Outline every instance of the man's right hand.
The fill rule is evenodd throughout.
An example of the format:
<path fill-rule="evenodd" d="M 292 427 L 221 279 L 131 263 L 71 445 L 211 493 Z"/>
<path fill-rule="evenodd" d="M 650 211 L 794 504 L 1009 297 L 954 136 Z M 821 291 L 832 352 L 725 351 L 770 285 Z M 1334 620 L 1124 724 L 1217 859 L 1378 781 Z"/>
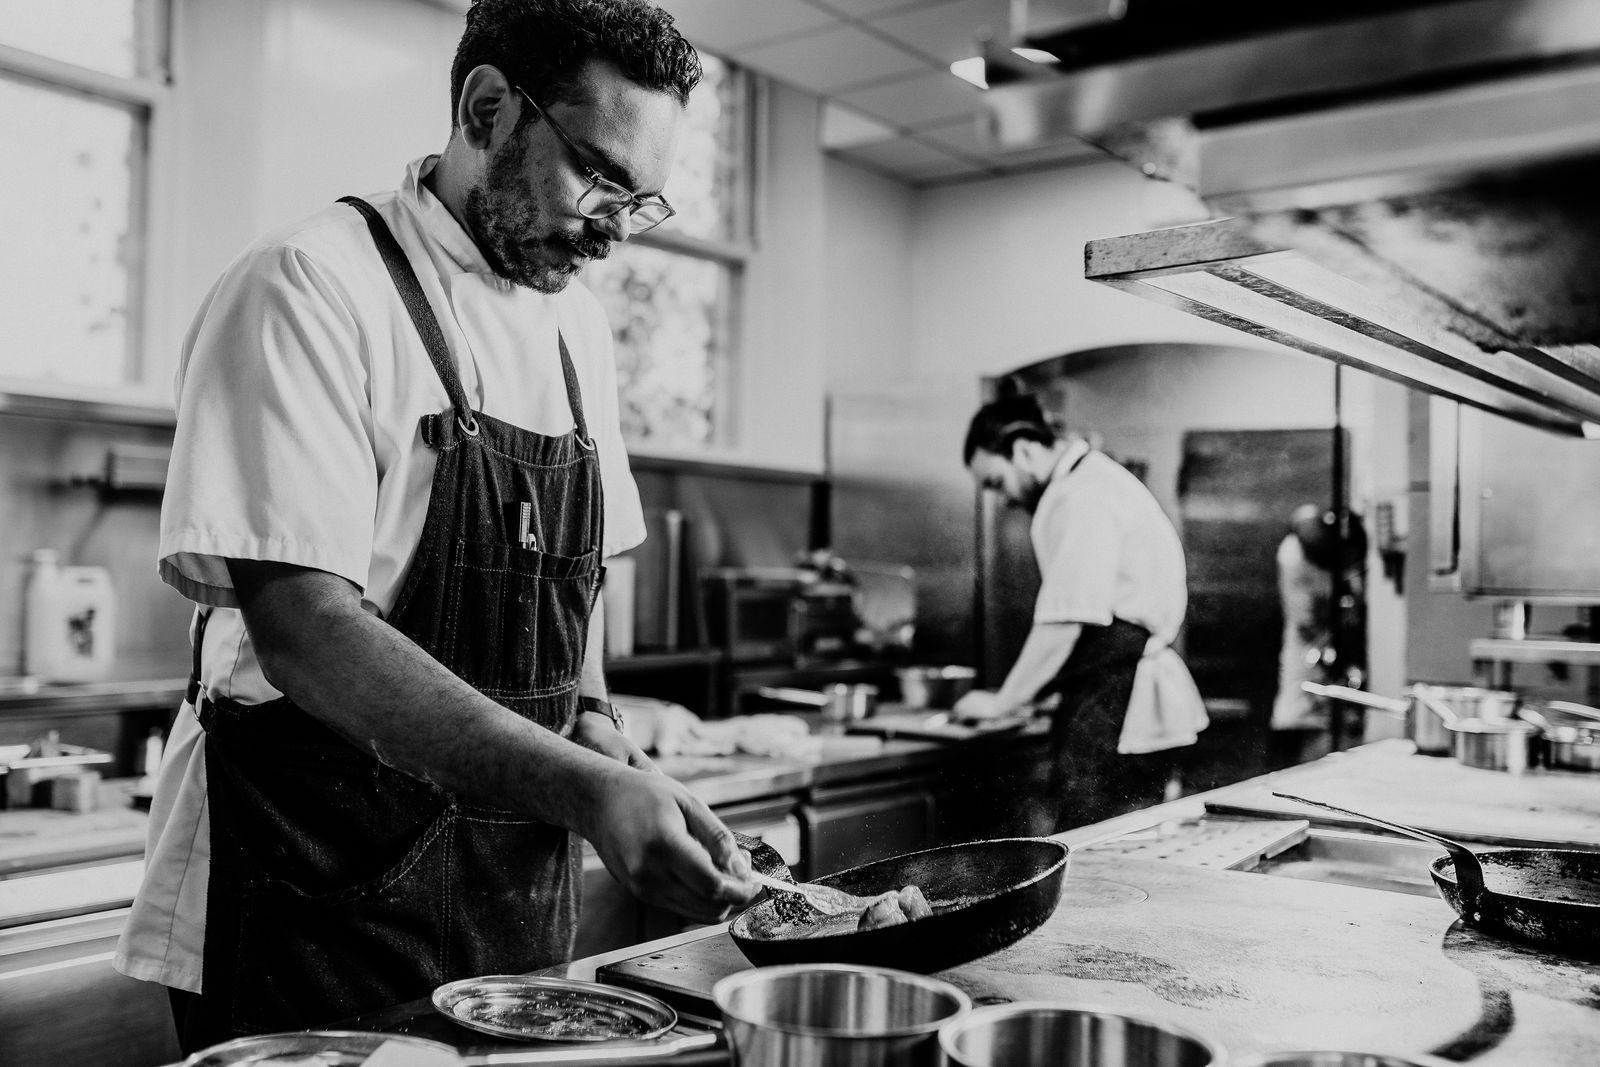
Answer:
<path fill-rule="evenodd" d="M 665 907 L 696 922 L 718 922 L 759 895 L 760 887 L 749 879 L 750 861 L 725 825 L 680 783 L 664 775 L 618 765 L 607 769 L 604 781 L 597 783 L 596 802 L 584 834 L 596 849 L 608 869 L 635 897 L 649 904 Z"/>

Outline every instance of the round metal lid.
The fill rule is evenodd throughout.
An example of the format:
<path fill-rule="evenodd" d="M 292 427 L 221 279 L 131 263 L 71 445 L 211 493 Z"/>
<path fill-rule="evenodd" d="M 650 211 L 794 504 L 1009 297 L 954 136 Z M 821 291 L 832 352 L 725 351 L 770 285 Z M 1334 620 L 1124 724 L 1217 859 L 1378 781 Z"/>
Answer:
<path fill-rule="evenodd" d="M 671 1007 L 654 997 L 599 983 L 553 978 L 505 975 L 461 979 L 441 986 L 433 991 L 432 1002 L 438 1011 L 466 1027 L 489 1034 L 521 1040 L 563 1042 L 593 1042 L 613 1040 L 648 1040 L 664 1034 L 677 1025 L 678 1015 Z"/>
<path fill-rule="evenodd" d="M 196 1052 L 184 1061 L 184 1067 L 236 1067 L 240 1065 L 268 1065 L 276 1063 L 317 1064 L 329 1067 L 359 1067 L 383 1044 L 393 1042 L 436 1054 L 443 1052 L 454 1058 L 454 1050 L 438 1042 L 406 1035 L 357 1031 L 301 1031 L 254 1035 L 227 1041 Z"/>

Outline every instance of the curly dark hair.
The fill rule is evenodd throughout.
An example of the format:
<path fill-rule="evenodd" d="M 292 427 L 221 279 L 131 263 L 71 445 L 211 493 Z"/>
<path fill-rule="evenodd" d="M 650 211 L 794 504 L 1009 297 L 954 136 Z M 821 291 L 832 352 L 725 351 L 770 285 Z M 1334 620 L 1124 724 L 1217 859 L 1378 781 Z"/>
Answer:
<path fill-rule="evenodd" d="M 1036 397 L 1024 393 L 1002 397 L 985 405 L 972 417 L 963 446 L 963 463 L 968 466 L 979 449 L 1008 459 L 1013 445 L 1017 440 L 1032 440 L 1048 445 L 1057 441 L 1057 434 L 1048 422 Z"/>
<path fill-rule="evenodd" d="M 632 81 L 649 90 L 672 93 L 682 105 L 702 76 L 698 52 L 678 33 L 671 15 L 645 0 L 473 0 L 466 16 L 466 26 L 456 52 L 451 75 L 451 121 L 453 127 L 465 77 L 479 65 L 493 65 L 540 103 L 575 102 L 578 71 L 591 59 L 610 60 Z M 530 117 L 525 111 L 518 125 Z"/>

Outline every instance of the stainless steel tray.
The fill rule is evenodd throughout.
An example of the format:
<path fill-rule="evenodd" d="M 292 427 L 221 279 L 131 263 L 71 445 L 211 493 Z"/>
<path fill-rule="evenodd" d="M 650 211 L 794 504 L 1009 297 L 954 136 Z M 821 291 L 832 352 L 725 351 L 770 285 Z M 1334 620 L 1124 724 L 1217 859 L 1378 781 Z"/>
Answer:
<path fill-rule="evenodd" d="M 678 1013 L 666 1003 L 642 993 L 597 983 L 545 977 L 498 975 L 458 980 L 436 988 L 431 999 L 436 1010 L 462 1025 L 484 1033 L 521 1040 L 560 1042 L 649 1041 L 671 1030 L 678 1024 Z"/>

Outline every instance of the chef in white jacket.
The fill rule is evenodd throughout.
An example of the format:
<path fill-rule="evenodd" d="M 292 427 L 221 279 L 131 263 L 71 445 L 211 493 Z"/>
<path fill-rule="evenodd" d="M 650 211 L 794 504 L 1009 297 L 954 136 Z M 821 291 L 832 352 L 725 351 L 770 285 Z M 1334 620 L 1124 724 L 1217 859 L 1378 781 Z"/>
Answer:
<path fill-rule="evenodd" d="M 1053 713 L 1051 787 L 1032 809 L 1034 831 L 1049 834 L 1161 802 L 1173 775 L 1179 749 L 1193 744 L 1208 721 L 1200 694 L 1172 644 L 1182 624 L 1187 602 L 1185 561 L 1177 532 L 1147 488 L 1131 473 L 1076 434 L 1057 435 L 1034 397 L 1020 394 L 986 404 L 971 420 L 962 458 L 978 485 L 1031 512 L 1030 536 L 1042 578 L 1029 637 L 999 690 L 969 692 L 954 709 L 962 718 L 1003 715 L 1053 697 L 1060 699 Z"/>

